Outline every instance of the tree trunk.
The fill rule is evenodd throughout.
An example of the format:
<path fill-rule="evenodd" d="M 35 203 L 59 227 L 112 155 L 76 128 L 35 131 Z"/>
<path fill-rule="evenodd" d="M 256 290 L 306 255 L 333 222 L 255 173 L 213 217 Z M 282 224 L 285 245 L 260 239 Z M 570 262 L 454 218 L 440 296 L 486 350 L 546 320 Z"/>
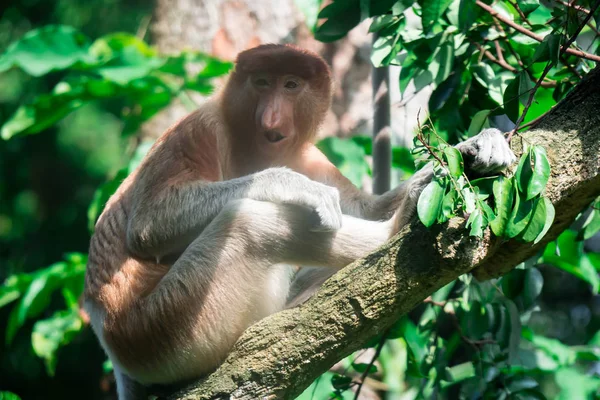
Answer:
<path fill-rule="evenodd" d="M 371 36 L 368 32 L 369 21 L 365 21 L 343 38 L 334 43 L 326 44 L 316 41 L 304 21 L 304 17 L 295 5 L 295 0 L 260 1 L 244 0 L 157 0 L 151 28 L 153 42 L 161 53 L 176 53 L 186 48 L 201 51 L 232 62 L 239 51 L 264 43 L 293 43 L 321 54 L 331 67 L 335 84 L 333 104 L 320 133 L 320 137 L 335 135 L 348 136 L 355 134 L 369 135 L 372 129 L 370 58 Z M 426 109 L 430 91 L 424 90 L 409 104 L 402 104 L 398 85 L 392 85 L 391 90 L 393 105 L 392 128 L 398 142 L 409 143 L 415 123 L 414 117 L 419 109 Z M 180 103 L 162 111 L 142 128 L 144 137 L 156 138 L 177 120 L 189 113 Z M 394 67 L 392 82 L 398 79 L 398 68 Z M 201 97 L 195 96 L 197 102 L 203 101 Z"/>
<path fill-rule="evenodd" d="M 503 242 L 488 233 L 480 240 L 467 236 L 464 219 L 456 218 L 443 225 L 427 229 L 419 221 L 414 221 L 380 249 L 345 268 L 328 280 L 316 295 L 302 306 L 275 314 L 258 322 L 245 331 L 224 363 L 215 372 L 186 390 L 173 395 L 170 399 L 293 399 L 337 361 L 359 349 L 371 338 L 381 333 L 435 291 L 463 274 L 473 270 L 477 277 L 484 279 L 501 275 L 540 250 L 550 241 L 555 239 L 600 192 L 600 67 L 596 67 L 578 87 L 532 130 L 512 140 L 518 152 L 524 142 L 543 145 L 547 149 L 553 172 L 545 192 L 556 208 L 556 220 L 544 239 L 536 245 L 509 240 Z"/>

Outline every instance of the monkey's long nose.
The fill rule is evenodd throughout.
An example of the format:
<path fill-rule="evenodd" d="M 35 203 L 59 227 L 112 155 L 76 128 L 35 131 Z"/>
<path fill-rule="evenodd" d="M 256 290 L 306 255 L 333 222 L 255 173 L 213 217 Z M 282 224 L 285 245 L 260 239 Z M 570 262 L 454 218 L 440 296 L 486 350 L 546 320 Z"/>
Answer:
<path fill-rule="evenodd" d="M 275 131 L 279 130 L 283 121 L 279 108 L 275 105 L 271 103 L 264 111 L 262 116 L 261 121 L 262 128 L 266 131 Z"/>
<path fill-rule="evenodd" d="M 268 131 L 280 131 L 285 123 L 284 118 L 284 112 L 286 107 L 285 100 L 282 96 L 275 94 L 267 99 L 265 108 L 264 108 L 260 117 L 260 121 L 263 130 Z"/>

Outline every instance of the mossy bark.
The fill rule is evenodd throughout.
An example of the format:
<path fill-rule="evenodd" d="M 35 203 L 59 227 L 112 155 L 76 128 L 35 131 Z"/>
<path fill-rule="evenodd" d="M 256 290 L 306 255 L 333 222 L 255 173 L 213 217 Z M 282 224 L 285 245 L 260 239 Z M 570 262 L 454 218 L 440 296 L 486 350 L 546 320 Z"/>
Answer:
<path fill-rule="evenodd" d="M 462 219 L 457 218 L 428 230 L 417 221 L 406 227 L 395 237 L 377 251 L 345 268 L 328 280 L 316 295 L 302 306 L 270 316 L 247 329 L 221 367 L 208 377 L 173 395 L 170 399 L 294 399 L 317 377 L 342 358 L 361 348 L 369 339 L 382 332 L 436 290 L 470 270 L 481 280 L 500 276 L 541 249 L 549 241 L 555 239 L 600 192 L 600 69 L 596 68 L 578 87 L 532 130 L 513 139 L 513 146 L 518 154 L 524 142 L 543 145 L 547 149 L 553 171 L 546 192 L 556 209 L 556 218 L 553 226 L 543 241 L 534 245 L 513 240 L 501 241 L 487 233 L 482 240 L 469 237 Z"/>

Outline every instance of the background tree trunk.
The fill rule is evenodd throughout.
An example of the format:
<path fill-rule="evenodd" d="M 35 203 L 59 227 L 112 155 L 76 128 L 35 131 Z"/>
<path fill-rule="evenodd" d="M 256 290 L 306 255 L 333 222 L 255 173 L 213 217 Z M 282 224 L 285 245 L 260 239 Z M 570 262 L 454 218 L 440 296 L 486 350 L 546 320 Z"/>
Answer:
<path fill-rule="evenodd" d="M 293 43 L 321 54 L 331 66 L 336 87 L 333 104 L 320 133 L 321 137 L 334 135 L 345 136 L 360 134 L 369 136 L 372 130 L 371 71 L 370 55 L 371 35 L 367 33 L 370 21 L 366 21 L 350 32 L 347 37 L 330 44 L 326 44 L 316 41 L 304 21 L 304 16 L 296 6 L 294 0 L 263 1 L 241 0 L 157 0 L 151 27 L 152 41 L 162 53 L 175 53 L 187 48 L 202 51 L 226 60 L 234 60 L 238 52 L 263 43 Z M 418 109 L 426 110 L 430 89 L 425 89 L 414 97 L 407 89 L 407 97 L 410 101 L 402 101 L 397 84 L 391 84 L 392 108 L 392 127 L 395 143 L 410 143 Z M 189 112 L 179 103 L 163 111 L 143 127 L 143 136 L 156 138 L 172 124 Z M 391 82 L 398 82 L 399 67 L 391 67 Z M 195 101 L 202 102 L 201 97 L 195 97 Z"/>
<path fill-rule="evenodd" d="M 524 142 L 542 145 L 547 149 L 553 171 L 545 193 L 556 207 L 556 217 L 552 227 L 544 239 L 536 245 L 509 240 L 504 242 L 488 234 L 480 240 L 467 236 L 464 219 L 456 218 L 427 230 L 418 220 L 406 226 L 396 237 L 373 253 L 345 268 L 328 280 L 313 298 L 300 307 L 278 313 L 260 321 L 245 331 L 227 359 L 216 372 L 186 390 L 174 395 L 170 399 L 216 399 L 220 398 L 249 399 L 265 398 L 292 399 L 303 391 L 316 378 L 337 361 L 359 349 L 371 338 L 382 332 L 436 290 L 465 273 L 474 270 L 476 276 L 487 278 L 503 274 L 538 251 L 573 222 L 578 213 L 586 208 L 600 192 L 600 67 L 596 69 L 532 131 L 513 139 L 517 151 Z"/>

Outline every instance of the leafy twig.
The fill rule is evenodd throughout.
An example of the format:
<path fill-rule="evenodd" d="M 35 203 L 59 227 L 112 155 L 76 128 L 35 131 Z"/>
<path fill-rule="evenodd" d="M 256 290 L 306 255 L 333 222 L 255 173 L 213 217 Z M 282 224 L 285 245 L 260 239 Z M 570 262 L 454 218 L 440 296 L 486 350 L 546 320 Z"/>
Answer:
<path fill-rule="evenodd" d="M 551 69 L 554 65 L 553 61 L 549 61 L 540 77 L 536 83 L 530 94 L 526 105 L 522 113 L 516 123 L 514 128 L 508 135 L 507 140 L 510 144 L 512 137 L 517 131 L 520 125 L 523 121 L 534 99 L 535 94 L 541 83 Z M 569 47 L 576 39 L 583 28 L 591 18 L 592 16 L 600 6 L 600 0 L 597 0 L 595 5 L 591 8 L 590 12 L 576 30 L 571 37 L 561 48 L 559 57 L 564 55 L 570 49 Z M 478 4 L 481 0 L 477 0 Z M 599 61 L 600 57 L 598 57 Z"/>
<path fill-rule="evenodd" d="M 378 358 L 386 341 L 391 328 L 388 328 L 383 334 L 379 342 L 375 352 L 368 365 L 364 372 L 362 373 L 360 382 L 357 385 L 354 399 L 357 400 L 359 399 L 359 396 L 364 383 L 371 369 L 375 362 Z"/>
<path fill-rule="evenodd" d="M 507 25 L 533 39 L 542 42 L 544 38 L 537 34 L 507 18 L 496 11 L 490 6 L 484 3 L 480 0 L 476 0 L 476 4 L 491 15 Z M 581 50 L 569 48 L 572 42 L 561 46 L 561 50 L 567 53 L 575 56 L 593 61 L 600 62 L 600 56 L 588 53 Z M 597 8 L 597 4 L 588 16 L 591 17 Z M 589 21 L 588 17 L 583 25 Z"/>

